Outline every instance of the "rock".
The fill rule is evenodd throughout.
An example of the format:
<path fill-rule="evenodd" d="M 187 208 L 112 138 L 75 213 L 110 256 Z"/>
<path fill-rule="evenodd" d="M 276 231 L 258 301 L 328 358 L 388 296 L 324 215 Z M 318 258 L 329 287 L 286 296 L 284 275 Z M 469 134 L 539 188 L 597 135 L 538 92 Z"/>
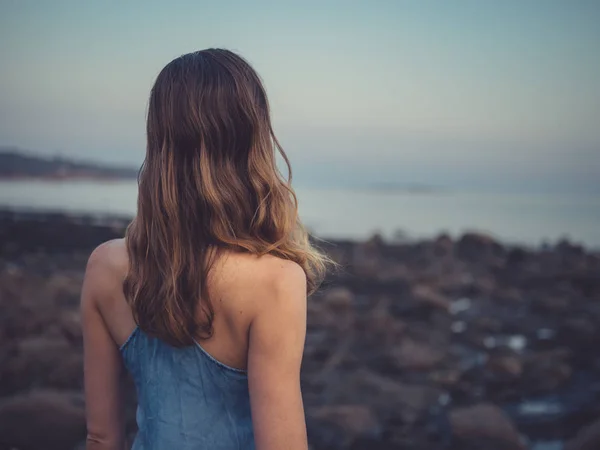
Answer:
<path fill-rule="evenodd" d="M 382 346 L 382 348 L 388 348 L 400 342 L 406 331 L 407 327 L 405 322 L 395 318 L 383 309 L 375 309 L 366 318 L 359 318 L 354 329 L 359 329 L 364 335 L 365 341 L 371 343 L 375 346 Z"/>
<path fill-rule="evenodd" d="M 556 349 L 531 354 L 524 358 L 523 375 L 524 379 L 531 388 L 533 392 L 544 392 L 551 391 L 559 387 L 569 380 L 573 372 L 568 360 L 571 356 L 571 352 L 565 349 Z"/>
<path fill-rule="evenodd" d="M 435 239 L 433 243 L 434 247 L 435 254 L 438 256 L 445 256 L 449 255 L 453 252 L 454 244 L 453 240 L 450 236 L 446 234 L 442 234 Z"/>
<path fill-rule="evenodd" d="M 348 289 L 344 287 L 336 287 L 326 291 L 323 300 L 326 305 L 332 310 L 337 312 L 348 311 L 353 308 L 354 300 L 354 296 L 352 292 Z"/>
<path fill-rule="evenodd" d="M 559 333 L 561 340 L 568 342 L 574 347 L 583 348 L 587 348 L 594 352 L 596 348 L 597 343 L 600 339 L 600 334 L 597 322 L 593 317 L 568 317 L 559 329 Z"/>
<path fill-rule="evenodd" d="M 503 330 L 504 325 L 501 320 L 493 317 L 485 316 L 480 316 L 475 318 L 471 321 L 471 325 L 478 330 L 483 331 L 489 333 L 499 333 Z"/>
<path fill-rule="evenodd" d="M 523 295 L 520 290 L 514 287 L 504 287 L 502 288 L 498 288 L 494 291 L 493 296 L 499 303 L 503 303 L 518 304 L 523 301 Z"/>
<path fill-rule="evenodd" d="M 367 251 L 374 252 L 380 252 L 385 246 L 385 241 L 380 233 L 376 233 L 373 235 L 360 246 Z"/>
<path fill-rule="evenodd" d="M 437 384 L 446 388 L 450 388 L 456 385 L 460 380 L 462 374 L 460 370 L 454 369 L 447 369 L 433 372 L 429 373 L 429 380 Z"/>
<path fill-rule="evenodd" d="M 560 314 L 569 311 L 570 307 L 570 302 L 568 298 L 555 295 L 546 295 L 539 298 L 534 299 L 532 306 L 536 312 L 545 313 L 556 314 Z"/>
<path fill-rule="evenodd" d="M 382 427 L 372 410 L 364 405 L 329 405 L 323 406 L 311 412 L 311 417 L 315 420 L 336 428 L 351 441 L 361 438 L 368 438 L 375 439 L 379 437 L 382 431 Z"/>
<path fill-rule="evenodd" d="M 435 349 L 428 344 L 416 341 L 410 338 L 403 338 L 400 344 L 390 349 L 390 357 L 396 367 L 409 370 L 430 370 L 443 360 L 445 354 Z"/>
<path fill-rule="evenodd" d="M 49 276 L 45 282 L 43 288 L 44 301 L 55 308 L 54 314 L 61 313 L 65 308 L 76 309 L 79 304 L 82 283 L 83 279 L 79 276 L 77 277 L 71 274 L 63 274 L 62 271 L 54 271 L 55 273 Z"/>
<path fill-rule="evenodd" d="M 60 315 L 59 320 L 60 326 L 64 336 L 68 339 L 70 343 L 75 344 L 81 344 L 82 342 L 81 313 L 77 310 L 66 310 Z"/>
<path fill-rule="evenodd" d="M 332 387 L 330 395 L 332 401 L 339 403 L 345 403 L 352 401 L 359 404 L 370 405 L 376 413 L 382 417 L 398 417 L 403 423 L 412 424 L 424 417 L 432 406 L 436 405 L 441 393 L 440 389 L 427 385 L 403 383 L 365 369 L 360 369 L 355 372 L 338 379 L 336 385 Z"/>
<path fill-rule="evenodd" d="M 41 336 L 28 338 L 19 342 L 0 369 L 3 382 L 2 390 L 7 389 L 14 392 L 32 387 L 74 388 L 82 387 L 83 369 L 83 361 L 81 349 L 73 348 L 65 338 L 49 338 Z"/>
<path fill-rule="evenodd" d="M 558 242 L 556 246 L 556 250 L 564 255 L 575 256 L 581 256 L 584 251 L 582 246 L 577 244 L 572 243 L 568 238 L 563 238 Z"/>
<path fill-rule="evenodd" d="M 365 242 L 354 246 L 353 249 L 352 260 L 352 267 L 357 274 L 367 277 L 376 277 L 381 270 L 381 260 L 380 256 L 381 250 L 386 246 L 381 236 L 377 234 Z"/>
<path fill-rule="evenodd" d="M 451 411 L 449 417 L 453 436 L 464 445 L 457 448 L 471 448 L 474 440 L 483 449 L 499 449 L 524 450 L 525 448 L 521 441 L 519 433 L 513 424 L 504 412 L 496 406 L 492 404 L 481 403 L 470 407 L 460 408 Z"/>
<path fill-rule="evenodd" d="M 85 438 L 86 432 L 85 412 L 82 402 L 75 401 L 81 396 L 52 391 L 37 391 L 27 394 L 17 395 L 4 400 L 0 403 L 0 448 L 27 450 L 69 450 Z"/>
<path fill-rule="evenodd" d="M 469 291 L 469 295 L 477 297 L 490 297 L 492 293 L 496 288 L 496 283 L 494 278 L 489 276 L 481 276 L 476 278 L 471 284 Z"/>
<path fill-rule="evenodd" d="M 504 248 L 491 236 L 479 233 L 465 233 L 457 243 L 457 253 L 459 258 L 474 262 L 477 261 L 490 261 L 490 259 L 504 255 Z"/>
<path fill-rule="evenodd" d="M 600 449 L 600 418 L 577 433 L 577 435 L 567 443 L 564 450 L 596 450 Z"/>
<path fill-rule="evenodd" d="M 307 302 L 307 317 L 310 328 L 323 329 L 327 329 L 334 326 L 337 320 L 337 315 L 327 307 L 321 298 L 310 297 Z"/>
<path fill-rule="evenodd" d="M 456 315 L 468 311 L 472 306 L 472 300 L 467 297 L 463 297 L 456 300 L 450 304 L 449 311 L 450 315 Z"/>
<path fill-rule="evenodd" d="M 410 269 L 403 264 L 390 264 L 389 266 L 383 267 L 381 271 L 377 275 L 378 281 L 383 282 L 394 282 L 398 280 L 408 280 L 411 274 Z"/>
<path fill-rule="evenodd" d="M 423 285 L 418 285 L 412 288 L 412 293 L 413 297 L 421 304 L 431 307 L 439 309 L 443 311 L 448 312 L 451 304 L 450 300 L 445 296 L 436 291 L 429 286 Z"/>
<path fill-rule="evenodd" d="M 44 384 L 45 386 L 54 388 L 67 389 L 79 388 L 83 387 L 83 354 L 80 352 L 69 352 L 57 363 L 55 368 L 49 372 Z"/>
<path fill-rule="evenodd" d="M 517 434 L 506 418 L 484 417 L 478 412 L 462 421 L 474 426 L 451 439 L 447 410 L 481 402 L 501 402 L 536 449 L 571 439 L 569 445 L 596 448 L 593 429 L 579 430 L 599 415 L 600 363 L 597 348 L 600 336 L 600 255 L 567 243 L 538 250 L 502 246 L 489 236 L 470 232 L 454 243 L 447 235 L 432 241 L 386 243 L 379 235 L 368 242 L 336 241 L 318 243 L 345 269 L 328 275 L 324 288 L 310 298 L 302 380 L 312 450 L 382 450 L 390 448 L 473 450 L 513 450 L 521 447 Z M 101 224 L 95 219 L 75 220 L 65 216 L 40 218 L 0 211 L 0 398 L 35 388 L 81 389 L 82 385 L 82 345 L 78 299 L 87 255 L 100 241 L 118 236 L 110 221 Z M 128 436 L 134 432 L 134 388 L 126 389 Z M 501 440 L 487 424 L 501 423 L 510 439 Z M 4 437 L 5 422 L 0 417 L 0 438 Z M 477 420 L 488 421 L 480 427 Z"/>
<path fill-rule="evenodd" d="M 522 264 L 527 261 L 529 255 L 527 251 L 523 248 L 513 248 L 508 252 L 507 259 L 507 263 L 512 266 L 514 265 L 517 266 Z"/>
<path fill-rule="evenodd" d="M 520 359 L 515 355 L 494 355 L 489 358 L 486 364 L 486 369 L 487 369 L 494 373 L 514 378 L 517 378 L 521 376 L 523 372 L 523 365 Z"/>

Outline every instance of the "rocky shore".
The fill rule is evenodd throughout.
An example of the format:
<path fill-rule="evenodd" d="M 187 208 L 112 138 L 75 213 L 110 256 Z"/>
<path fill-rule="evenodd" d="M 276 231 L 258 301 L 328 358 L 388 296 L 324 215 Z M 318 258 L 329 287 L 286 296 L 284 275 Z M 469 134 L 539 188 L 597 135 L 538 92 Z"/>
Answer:
<path fill-rule="evenodd" d="M 311 450 L 341 449 L 580 450 L 600 449 L 600 255 L 568 242 L 536 250 L 504 246 L 485 235 L 468 233 L 455 241 L 447 236 L 416 243 L 391 244 L 374 237 L 366 242 L 332 241 L 320 244 L 342 267 L 328 278 L 322 290 L 309 300 L 307 336 L 302 377 Z M 82 390 L 82 347 L 77 303 L 87 256 L 101 241 L 122 236 L 127 220 L 0 212 L 0 450 L 71 450 L 84 448 L 85 427 Z M 134 393 L 130 385 L 128 407 L 129 431 L 134 434 Z"/>

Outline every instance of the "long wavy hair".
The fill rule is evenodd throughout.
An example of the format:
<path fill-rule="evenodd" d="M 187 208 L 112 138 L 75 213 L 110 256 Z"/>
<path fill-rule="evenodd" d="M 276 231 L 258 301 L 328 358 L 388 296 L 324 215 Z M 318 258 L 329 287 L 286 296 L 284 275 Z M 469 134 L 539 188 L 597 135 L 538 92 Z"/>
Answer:
<path fill-rule="evenodd" d="M 181 56 L 172 61 L 160 72 L 151 91 L 147 117 L 147 153 L 138 178 L 139 191 L 137 215 L 127 229 L 126 238 L 130 267 L 124 283 L 124 292 L 137 323 L 142 330 L 175 346 L 191 345 L 195 339 L 206 339 L 212 335 L 214 312 L 207 290 L 207 277 L 219 253 L 223 249 L 260 255 L 270 254 L 300 264 L 306 275 L 309 295 L 317 288 L 324 275 L 328 259 L 313 247 L 298 217 L 297 199 L 291 185 L 291 166 L 273 131 L 266 92 L 259 77 L 247 61 L 229 50 L 208 49 Z M 280 174 L 276 162 L 277 151 L 287 167 L 287 178 Z"/>

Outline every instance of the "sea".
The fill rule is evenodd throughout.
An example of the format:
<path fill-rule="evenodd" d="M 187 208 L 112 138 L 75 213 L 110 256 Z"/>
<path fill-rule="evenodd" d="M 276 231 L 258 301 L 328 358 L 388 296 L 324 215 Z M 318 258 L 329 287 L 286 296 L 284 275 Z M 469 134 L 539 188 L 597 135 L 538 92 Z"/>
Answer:
<path fill-rule="evenodd" d="M 414 240 L 434 237 L 443 233 L 456 237 L 468 231 L 487 233 L 507 244 L 535 247 L 555 244 L 564 238 L 592 249 L 600 249 L 600 196 L 582 195 L 503 194 L 461 191 L 407 191 L 388 189 L 357 189 L 297 187 L 300 215 L 306 226 L 317 236 L 324 239 L 366 239 L 377 233 L 389 240 Z M 136 211 L 137 185 L 135 181 L 79 181 L 12 180 L 0 182 L 0 208 L 32 211 L 58 211 L 77 214 L 133 216 Z"/>

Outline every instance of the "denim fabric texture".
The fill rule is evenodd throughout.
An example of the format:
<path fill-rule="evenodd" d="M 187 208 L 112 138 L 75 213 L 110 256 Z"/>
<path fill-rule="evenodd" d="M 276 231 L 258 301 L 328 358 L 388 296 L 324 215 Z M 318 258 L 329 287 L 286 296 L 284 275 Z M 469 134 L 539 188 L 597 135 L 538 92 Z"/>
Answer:
<path fill-rule="evenodd" d="M 137 327 L 120 349 L 126 366 L 133 378 L 138 396 L 137 422 L 139 430 L 131 450 L 235 450 L 239 449 L 250 450 L 255 449 L 251 418 L 247 376 L 245 371 L 226 366 L 212 357 L 198 344 L 183 348 L 175 348 L 158 339 L 150 337 Z"/>

